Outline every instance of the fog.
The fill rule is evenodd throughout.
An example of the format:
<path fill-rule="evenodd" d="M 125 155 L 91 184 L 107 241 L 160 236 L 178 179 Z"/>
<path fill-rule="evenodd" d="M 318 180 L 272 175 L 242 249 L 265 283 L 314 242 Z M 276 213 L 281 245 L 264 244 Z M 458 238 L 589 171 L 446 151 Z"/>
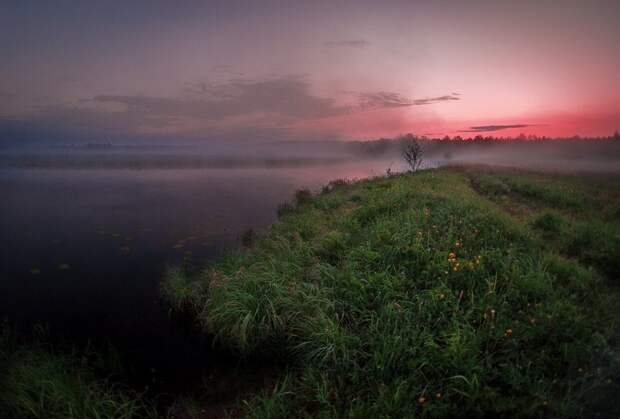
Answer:
<path fill-rule="evenodd" d="M 592 140 L 579 140 L 516 141 L 481 144 L 430 144 L 427 148 L 427 158 L 435 160 L 443 164 L 477 164 L 521 168 L 525 169 L 557 171 L 567 173 L 598 172 L 620 172 L 620 140 Z"/>
<path fill-rule="evenodd" d="M 401 155 L 404 138 L 364 141 L 250 142 L 212 142 L 207 144 L 147 145 L 132 145 L 97 143 L 13 147 L 0 150 L 0 169 L 16 168 L 29 169 L 137 169 L 204 169 L 283 168 L 333 166 L 367 162 L 375 167 L 382 164 L 392 171 L 407 170 Z M 485 139 L 463 140 L 437 140 L 419 139 L 423 150 L 424 168 L 447 165 L 476 164 L 568 172 L 620 172 L 620 140 L 611 137 L 604 139 L 532 140 L 503 140 Z"/>

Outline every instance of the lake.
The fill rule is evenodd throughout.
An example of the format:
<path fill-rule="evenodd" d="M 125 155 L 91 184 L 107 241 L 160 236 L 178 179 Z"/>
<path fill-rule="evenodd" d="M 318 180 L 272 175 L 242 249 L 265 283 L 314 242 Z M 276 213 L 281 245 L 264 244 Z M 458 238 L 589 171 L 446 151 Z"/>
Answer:
<path fill-rule="evenodd" d="M 240 235 L 249 228 L 262 232 L 275 220 L 278 205 L 290 199 L 296 189 L 303 188 L 318 189 L 329 181 L 338 178 L 361 178 L 383 174 L 391 162 L 377 160 L 277 168 L 145 169 L 0 169 L 0 232 L 0 318 L 6 317 L 21 330 L 28 332 L 37 323 L 48 324 L 51 336 L 81 343 L 110 341 L 132 368 L 137 381 L 187 382 L 190 375 L 198 376 L 200 369 L 222 361 L 217 355 L 205 356 L 205 348 L 182 331 L 169 317 L 167 308 L 159 296 L 159 284 L 167 265 L 186 264 L 195 268 L 203 266 L 221 253 L 240 246 Z"/>

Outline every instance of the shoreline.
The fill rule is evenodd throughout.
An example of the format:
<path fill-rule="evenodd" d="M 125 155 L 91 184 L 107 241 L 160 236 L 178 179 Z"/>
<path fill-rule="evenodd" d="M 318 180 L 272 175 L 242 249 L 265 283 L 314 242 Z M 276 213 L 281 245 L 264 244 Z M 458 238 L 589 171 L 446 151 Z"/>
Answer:
<path fill-rule="evenodd" d="M 466 189 L 454 189 L 461 179 L 471 182 L 476 181 L 476 192 L 481 200 L 490 201 L 481 208 L 491 208 L 496 205 L 506 205 L 505 199 L 519 203 L 515 212 L 511 207 L 511 212 L 500 215 L 500 218 L 509 217 L 505 220 L 514 220 L 521 227 L 514 227 L 518 230 L 526 229 L 539 238 L 533 238 L 534 242 L 543 239 L 548 232 L 544 229 L 552 229 L 551 231 L 561 231 L 565 234 L 570 234 L 566 227 L 574 223 L 572 217 L 583 212 L 583 217 L 588 217 L 592 210 L 589 205 L 582 207 L 579 203 L 579 199 L 572 197 L 576 193 L 591 193 L 585 191 L 581 185 L 587 184 L 583 179 L 557 174 L 541 174 L 530 170 L 526 171 L 515 169 L 509 169 L 495 167 L 489 168 L 467 166 L 435 169 L 414 174 L 397 174 L 390 177 L 379 176 L 371 179 L 361 180 L 351 183 L 346 181 L 333 183 L 323 189 L 323 193 L 311 194 L 299 192 L 296 196 L 293 206 L 281 215 L 280 220 L 270 227 L 266 234 L 258 238 L 256 242 L 248 243 L 249 247 L 230 252 L 208 265 L 217 272 L 223 270 L 225 277 L 229 277 L 228 281 L 238 275 L 247 278 L 248 273 L 233 273 L 237 270 L 231 270 L 236 263 L 234 258 L 242 258 L 238 261 L 245 260 L 246 256 L 258 251 L 264 241 L 269 239 L 270 235 L 277 234 L 285 234 L 290 245 L 296 246 L 301 245 L 305 242 L 312 243 L 309 249 L 327 266 L 340 263 L 338 254 L 346 250 L 348 246 L 346 237 L 338 234 L 327 232 L 317 236 L 312 223 L 316 222 L 319 227 L 317 231 L 321 231 L 321 225 L 326 221 L 312 218 L 299 225 L 295 220 L 300 217 L 304 218 L 307 211 L 323 211 L 328 218 L 332 218 L 331 211 L 339 211 L 341 207 L 346 209 L 344 221 L 349 214 L 359 214 L 355 217 L 361 216 L 364 212 L 359 212 L 369 204 L 368 211 L 376 204 L 371 201 L 367 202 L 364 195 L 370 193 L 380 193 L 384 190 L 391 190 L 393 186 L 388 185 L 408 185 L 410 181 L 416 184 L 418 178 L 427 179 L 418 186 L 423 189 L 431 187 L 431 193 L 439 193 L 440 202 L 449 202 L 444 200 L 452 193 L 460 194 L 465 193 Z M 263 347 L 264 338 L 260 338 L 259 341 L 239 346 L 238 338 L 231 335 L 221 335 L 222 331 L 235 330 L 235 327 L 218 325 L 219 323 L 207 317 L 202 327 L 209 327 L 208 336 L 215 336 L 219 346 L 224 353 L 228 352 L 231 357 L 231 366 L 235 363 L 234 359 L 241 354 L 250 357 L 249 364 L 239 364 L 234 368 L 231 377 L 233 381 L 227 381 L 227 371 L 219 379 L 219 387 L 215 384 L 218 380 L 217 375 L 210 379 L 219 389 L 224 382 L 230 387 L 244 380 L 251 382 L 250 389 L 237 388 L 238 394 L 232 397 L 230 392 L 217 392 L 211 393 L 179 394 L 170 398 L 166 395 L 167 401 L 159 409 L 160 414 L 162 410 L 172 409 L 180 415 L 186 414 L 192 409 L 197 409 L 198 415 L 222 415 L 225 409 L 232 409 L 240 414 L 244 411 L 243 406 L 235 402 L 238 396 L 248 401 L 250 406 L 258 412 L 263 408 L 268 399 L 283 409 L 307 409 L 306 402 L 299 400 L 292 405 L 282 404 L 285 400 L 275 399 L 269 399 L 269 397 L 278 397 L 279 392 L 291 392 L 298 393 L 299 377 L 298 373 L 291 375 L 286 372 L 288 368 L 298 371 L 298 362 L 306 357 L 302 352 L 298 354 L 296 349 L 292 353 L 286 344 L 273 352 L 273 348 Z M 179 301 L 191 301 L 192 297 L 196 301 L 206 301 L 209 305 L 209 292 L 201 294 L 207 290 L 217 289 L 226 283 L 209 276 L 204 286 L 191 285 L 190 289 L 185 289 L 185 281 L 191 281 L 187 284 L 197 284 L 193 281 L 203 281 L 200 276 L 189 278 L 181 277 L 177 285 L 179 294 L 175 296 L 168 292 L 167 299 L 178 307 L 183 307 L 185 303 Z M 258 356 L 262 364 L 275 356 L 284 361 L 284 365 L 272 371 L 269 366 L 264 369 L 255 370 L 251 360 Z M 388 301 L 383 309 L 396 313 L 408 307 L 405 301 L 397 299 Z M 427 400 L 423 403 L 416 399 L 412 401 L 413 405 L 406 403 L 407 408 L 427 408 L 430 404 L 437 405 L 437 400 Z M 545 182 L 546 177 L 560 182 L 560 188 L 561 194 L 555 194 L 551 188 L 550 184 Z M 316 272 L 311 270 L 306 275 L 320 275 L 311 281 L 320 281 L 320 276 L 328 274 L 330 268 L 321 268 Z M 463 301 L 458 292 L 451 297 L 449 297 L 446 289 L 437 294 L 431 294 L 438 298 L 443 292 L 448 298 L 454 298 L 457 304 Z M 617 181 L 617 179 L 602 176 L 601 181 L 607 187 Z M 328 361 L 318 361 L 318 368 L 327 368 L 326 372 L 331 370 L 329 358 Z M 558 264 L 558 268 L 566 263 L 563 259 L 556 260 L 554 255 L 548 262 Z M 589 260 L 586 264 L 595 263 L 598 270 L 607 259 L 599 261 Z M 606 197 L 613 206 L 620 202 L 617 197 Z M 531 192 L 528 185 L 539 185 L 540 192 Z M 293 230 L 289 231 L 287 225 L 302 229 L 292 235 Z M 551 210 L 540 210 L 540 204 L 550 205 Z M 457 183 L 454 185 L 447 184 L 442 180 L 444 177 Z M 247 264 L 249 260 L 242 262 L 242 266 L 249 270 L 252 265 Z M 321 308 L 322 304 L 320 299 L 311 305 Z M 442 389 L 442 399 L 446 401 L 447 389 Z M 394 190 L 400 193 L 407 192 L 402 186 Z M 236 301 L 226 296 L 222 303 Z M 606 209 L 602 214 L 606 217 L 613 217 L 613 213 L 608 214 Z M 398 212 L 388 214 L 387 222 L 393 216 L 397 216 Z M 453 268 L 455 262 L 451 262 L 448 254 L 448 266 Z M 310 325 L 314 321 L 311 316 L 306 320 Z M 535 202 L 533 214 L 529 202 Z M 303 299 L 298 302 L 302 308 L 305 304 Z M 561 245 L 558 243 L 553 243 L 553 249 Z M 430 200 L 426 205 L 433 205 L 434 200 Z M 604 252 L 615 252 L 614 247 Z M 546 199 L 551 199 L 550 203 L 544 204 Z M 477 259 L 473 258 L 470 262 L 475 264 Z M 419 215 L 424 219 L 424 210 Z M 565 214 L 571 214 L 571 218 L 566 218 Z M 198 328 L 196 338 L 201 334 Z M 365 215 L 359 220 L 363 220 L 369 215 Z M 486 260 L 488 257 L 482 256 L 481 260 Z M 339 304 L 347 300 L 337 300 Z M 191 310 L 185 311 L 190 313 L 197 313 Z M 463 184 L 463 188 L 468 188 L 467 184 Z M 453 249 L 458 255 L 459 249 Z M 198 318 L 198 324 L 204 321 Z M 369 254 L 359 261 L 371 256 Z M 350 391 L 345 388 L 339 391 Z M 511 191 L 508 195 L 506 187 Z M 401 204 L 397 204 L 395 208 L 399 208 Z M 418 398 L 427 396 L 420 394 Z M 571 185 L 568 190 L 565 185 Z M 329 362 L 322 367 L 323 362 Z M 244 367 L 250 371 L 244 372 Z M 435 212 L 431 209 L 431 216 Z M 321 269 L 328 269 L 325 273 Z M 303 281 L 296 286 L 303 285 Z M 151 401 L 147 400 L 147 407 Z M 391 207 L 394 202 L 385 208 Z M 311 346 L 316 343 L 307 343 Z M 506 329 L 502 334 L 507 334 Z M 387 198 L 389 202 L 393 198 Z M 576 269 L 576 265 L 570 269 Z M 289 333 L 285 331 L 283 336 Z M 442 206 L 436 207 L 441 210 Z M 318 241 L 314 242 L 316 236 Z M 191 302 L 190 307 L 195 304 Z M 151 399 L 153 395 L 146 398 Z M 413 194 L 418 193 L 412 190 Z M 544 399 L 538 402 L 543 403 Z M 219 403 L 216 398 L 220 398 Z M 281 314 L 285 315 L 286 311 Z M 436 188 L 436 192 L 432 192 Z M 370 225 L 376 221 L 372 221 Z"/>

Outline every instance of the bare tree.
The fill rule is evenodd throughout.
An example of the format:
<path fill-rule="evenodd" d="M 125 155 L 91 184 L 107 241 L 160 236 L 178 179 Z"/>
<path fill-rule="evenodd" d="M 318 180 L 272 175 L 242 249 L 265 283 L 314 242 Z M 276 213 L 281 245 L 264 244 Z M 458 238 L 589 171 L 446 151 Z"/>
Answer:
<path fill-rule="evenodd" d="M 418 140 L 413 134 L 410 133 L 405 135 L 400 138 L 401 144 L 401 154 L 403 158 L 409 166 L 411 171 L 415 172 L 421 167 L 423 160 L 423 152 L 421 144 Z"/>

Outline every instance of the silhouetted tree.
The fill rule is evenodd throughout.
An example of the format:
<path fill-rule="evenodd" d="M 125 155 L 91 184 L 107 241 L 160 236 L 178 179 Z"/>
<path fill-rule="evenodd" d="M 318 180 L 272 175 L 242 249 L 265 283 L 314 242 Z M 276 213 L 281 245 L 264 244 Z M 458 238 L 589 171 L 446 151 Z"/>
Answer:
<path fill-rule="evenodd" d="M 413 134 L 409 133 L 402 137 L 401 138 L 402 149 L 401 153 L 403 158 L 409 166 L 411 171 L 416 172 L 421 166 L 423 161 L 422 157 L 423 151 L 419 141 Z"/>

